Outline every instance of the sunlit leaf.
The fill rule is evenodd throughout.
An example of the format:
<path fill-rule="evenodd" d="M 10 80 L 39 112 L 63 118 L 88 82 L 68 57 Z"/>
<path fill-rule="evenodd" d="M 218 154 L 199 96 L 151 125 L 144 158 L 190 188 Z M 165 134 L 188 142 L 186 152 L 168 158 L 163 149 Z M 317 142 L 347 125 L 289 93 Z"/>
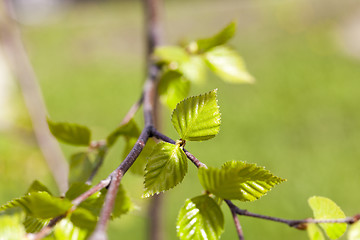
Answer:
<path fill-rule="evenodd" d="M 179 146 L 164 142 L 159 142 L 154 148 L 151 154 L 148 159 L 145 172 L 145 179 L 144 183 L 145 191 L 143 196 L 146 197 L 159 193 L 172 188 L 182 181 L 184 177 L 187 172 L 187 159 L 185 154 Z"/>
<path fill-rule="evenodd" d="M 74 226 L 74 225 L 69 219 L 65 218 L 66 219 L 62 219 L 58 224 L 57 223 L 54 229 L 54 239 L 57 240 L 85 240 L 88 234 L 88 232 L 86 229 L 82 229 L 78 227 Z"/>
<path fill-rule="evenodd" d="M 91 154 L 87 152 L 80 152 L 72 155 L 70 159 L 69 170 L 69 181 L 70 183 L 77 182 L 85 182 L 89 177 L 93 169 L 93 162 L 90 158 L 91 156 L 90 157 Z"/>
<path fill-rule="evenodd" d="M 182 62 L 179 66 L 178 71 L 182 73 L 184 77 L 192 82 L 197 83 L 204 83 L 206 75 L 206 66 L 204 62 L 203 58 L 197 55 L 193 55 L 188 59 L 190 60 Z"/>
<path fill-rule="evenodd" d="M 181 62 L 188 61 L 189 57 L 189 55 L 185 50 L 185 49 L 179 46 L 160 46 L 162 47 L 158 47 L 155 49 L 154 56 L 163 62 L 170 63 L 172 62 L 177 63 Z"/>
<path fill-rule="evenodd" d="M 107 146 L 110 147 L 117 141 L 118 137 L 123 136 L 132 137 L 136 138 L 140 135 L 140 131 L 135 122 L 132 118 L 130 121 L 125 124 L 120 126 L 113 131 L 107 138 Z"/>
<path fill-rule="evenodd" d="M 215 240 L 219 239 L 223 231 L 224 227 L 224 219 L 223 214 L 219 206 L 213 199 L 206 195 L 202 195 L 191 199 L 187 199 L 184 206 L 180 210 L 177 221 L 177 229 L 178 237 L 183 240 L 201 240 L 205 239 L 210 240 Z"/>
<path fill-rule="evenodd" d="M 0 239 L 3 240 L 24 240 L 25 230 L 21 222 L 20 217 L 16 215 L 5 215 L 1 216 L 0 214 Z"/>
<path fill-rule="evenodd" d="M 89 129 L 85 126 L 79 125 L 79 124 L 63 122 L 54 122 L 49 119 L 47 119 L 48 125 L 51 132 L 57 139 L 65 143 L 67 143 L 73 145 L 81 145 L 88 146 L 90 143 L 91 137 L 91 133 Z"/>
<path fill-rule="evenodd" d="M 314 196 L 310 198 L 309 197 L 308 202 L 313 212 L 315 219 L 343 219 L 347 217 L 338 205 L 331 200 L 324 197 Z M 318 225 L 320 225 L 324 230 L 329 238 L 336 239 L 340 237 L 345 233 L 347 226 L 345 223 L 322 223 Z"/>
<path fill-rule="evenodd" d="M 197 45 L 197 48 L 198 52 L 205 52 L 217 46 L 222 45 L 224 44 L 234 36 L 236 29 L 236 22 L 232 22 L 228 25 L 218 33 L 210 38 L 202 39 L 196 41 Z"/>
<path fill-rule="evenodd" d="M 237 199 L 241 201 L 252 201 L 257 199 L 264 195 L 276 185 L 284 181 L 285 180 L 273 175 L 262 167 L 259 167 L 254 164 L 249 164 L 237 161 L 229 161 L 224 164 L 221 169 L 209 167 L 208 169 L 204 168 L 199 168 L 198 175 L 202 186 L 208 191 L 224 199 Z"/>
<path fill-rule="evenodd" d="M 351 225 L 347 234 L 348 240 L 360 240 L 360 221 L 357 222 Z"/>
<path fill-rule="evenodd" d="M 54 217 L 63 214 L 68 210 L 69 210 L 72 205 L 70 201 L 66 199 L 63 199 L 51 196 L 48 192 L 33 192 L 27 194 L 23 197 L 14 199 L 6 203 L 0 207 L 0 212 L 12 208 L 17 207 L 21 207 L 27 214 L 32 216 L 36 218 L 46 219 Z"/>
<path fill-rule="evenodd" d="M 249 74 L 247 70 L 243 60 L 237 52 L 225 46 L 219 46 L 212 49 L 204 54 L 205 61 L 211 70 L 221 78 L 225 81 L 233 83 L 250 83 L 254 82 L 254 78 Z"/>
<path fill-rule="evenodd" d="M 44 227 L 50 222 L 50 219 L 41 219 L 37 218 L 27 215 L 26 214 L 25 220 L 24 218 L 23 224 L 25 228 L 27 233 L 34 233 L 39 231 Z"/>
<path fill-rule="evenodd" d="M 30 186 L 27 192 L 27 193 L 36 192 L 47 192 L 51 195 L 52 195 L 49 189 L 43 184 L 37 180 L 35 180 Z"/>
<path fill-rule="evenodd" d="M 217 104 L 217 89 L 205 94 L 188 98 L 179 103 L 176 108 L 173 112 L 172 117 L 172 123 L 176 130 L 179 134 L 181 139 L 185 140 L 198 141 L 206 140 L 212 138 L 217 135 L 220 129 L 220 116 L 219 107 Z"/>
<path fill-rule="evenodd" d="M 310 240 L 325 240 L 325 238 L 320 228 L 315 224 L 308 224 L 307 227 L 307 232 Z"/>
<path fill-rule="evenodd" d="M 182 100 L 187 97 L 190 89 L 190 82 L 183 77 L 183 75 L 176 71 L 166 71 L 163 75 L 160 81 L 158 89 L 158 92 L 160 96 L 161 101 L 166 104 L 170 109 L 174 109 L 178 103 Z"/>

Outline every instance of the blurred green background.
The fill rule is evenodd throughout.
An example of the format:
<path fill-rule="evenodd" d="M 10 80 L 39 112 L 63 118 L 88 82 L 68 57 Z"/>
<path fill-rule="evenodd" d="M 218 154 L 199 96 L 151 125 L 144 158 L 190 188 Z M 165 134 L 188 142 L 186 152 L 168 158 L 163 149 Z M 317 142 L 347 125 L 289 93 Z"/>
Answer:
<path fill-rule="evenodd" d="M 205 1 L 165 1 L 164 14 L 167 43 L 174 44 L 183 39 L 192 39 L 211 35 L 234 19 L 238 21 L 238 33 L 231 43 L 244 58 L 250 71 L 258 81 L 252 85 L 229 85 L 210 73 L 206 84 L 192 86 L 191 94 L 200 94 L 218 87 L 222 118 L 221 133 L 211 141 L 187 144 L 187 149 L 209 166 L 220 166 L 223 162 L 234 159 L 264 166 L 275 174 L 288 180 L 275 188 L 260 200 L 250 203 L 235 202 L 240 207 L 258 213 L 293 219 L 311 217 L 311 212 L 306 200 L 311 196 L 316 195 L 332 198 L 348 215 L 359 213 L 360 183 L 360 55 L 356 56 L 356 48 L 360 43 L 353 44 L 356 32 L 352 24 L 360 26 L 360 2 L 356 0 L 300 0 L 266 1 L 209 0 Z M 129 108 L 139 96 L 144 78 L 144 43 L 142 7 L 140 1 L 108 2 L 93 2 L 71 6 L 37 24 L 24 24 L 22 28 L 25 44 L 39 80 L 51 118 L 57 121 L 70 121 L 87 125 L 94 131 L 94 139 L 102 139 L 115 128 Z M 20 92 L 16 90 L 10 101 L 12 124 L 8 127 L 0 129 L 0 204 L 23 194 L 34 179 L 38 179 L 50 186 L 55 186 L 35 142 L 30 123 Z M 140 198 L 142 191 L 142 178 L 127 174 L 123 182 L 130 195 L 140 208 L 110 224 L 110 239 L 146 239 L 146 201 Z M 190 167 L 189 172 L 182 184 L 165 194 L 166 239 L 176 239 L 175 223 L 178 211 L 186 199 L 199 195 L 203 191 L 197 179 L 197 169 Z M 240 217 L 246 239 L 306 239 L 306 232 L 298 231 L 277 223 Z M 97 179 L 102 179 L 120 163 L 124 144 L 120 140 L 111 152 Z M 226 226 L 222 239 L 236 239 L 235 229 L 227 206 L 222 206 L 225 216 Z M 163 113 L 164 132 L 175 139 L 176 135 L 170 123 L 170 111 L 164 108 Z M 61 145 L 67 157 L 79 149 Z M 138 113 L 137 118 L 141 124 L 142 113 Z"/>

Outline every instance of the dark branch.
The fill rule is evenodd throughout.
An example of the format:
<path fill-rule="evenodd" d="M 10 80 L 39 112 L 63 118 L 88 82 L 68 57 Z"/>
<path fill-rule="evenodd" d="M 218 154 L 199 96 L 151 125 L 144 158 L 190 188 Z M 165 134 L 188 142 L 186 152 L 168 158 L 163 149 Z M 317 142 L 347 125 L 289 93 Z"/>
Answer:
<path fill-rule="evenodd" d="M 235 212 L 234 208 L 230 207 L 229 203 L 233 204 L 230 201 L 226 201 L 226 202 L 228 205 L 232 214 L 233 220 L 235 225 L 239 240 L 244 240 L 244 237 L 241 225 L 239 219 L 238 219 L 236 211 Z"/>

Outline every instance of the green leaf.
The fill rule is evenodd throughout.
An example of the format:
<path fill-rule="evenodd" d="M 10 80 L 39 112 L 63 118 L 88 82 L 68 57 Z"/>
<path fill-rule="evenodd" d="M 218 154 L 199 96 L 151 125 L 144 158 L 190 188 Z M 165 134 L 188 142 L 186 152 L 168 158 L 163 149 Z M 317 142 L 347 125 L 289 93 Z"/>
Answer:
<path fill-rule="evenodd" d="M 87 231 L 92 232 L 95 228 L 97 221 L 97 216 L 93 215 L 93 213 L 86 209 L 79 207 L 81 208 L 78 208 L 71 214 L 70 219 L 73 224 L 78 227 L 82 229 L 86 229 Z"/>
<path fill-rule="evenodd" d="M 65 197 L 71 201 L 78 197 L 79 196 L 83 193 L 87 191 L 91 188 L 91 186 L 82 182 L 74 182 L 69 188 L 65 194 Z"/>
<path fill-rule="evenodd" d="M 173 125 L 180 136 L 182 140 L 200 141 L 210 139 L 216 136 L 220 129 L 220 116 L 219 107 L 217 104 L 217 89 L 203 95 L 196 96 L 188 98 L 179 103 L 176 108 L 173 112 L 172 117 L 172 121 Z"/>
<path fill-rule="evenodd" d="M 148 155 L 149 157 L 153 149 L 156 144 L 154 140 L 150 139 L 149 139 L 146 144 L 144 148 L 136 160 L 130 168 L 130 172 L 136 175 L 139 175 L 144 176 L 145 172 L 145 168 L 147 161 Z M 123 156 L 123 160 L 128 155 L 135 144 L 137 140 L 137 138 L 126 138 L 126 144 Z"/>
<path fill-rule="evenodd" d="M 250 83 L 254 82 L 254 78 L 249 74 L 247 70 L 243 60 L 237 52 L 225 46 L 219 46 L 212 49 L 204 54 L 205 61 L 211 70 L 226 82 L 235 83 Z"/>
<path fill-rule="evenodd" d="M 309 197 L 308 202 L 313 212 L 315 219 L 323 219 L 321 220 L 330 219 L 342 219 L 346 217 L 343 211 L 331 200 L 324 197 L 314 196 L 310 198 Z M 347 226 L 345 223 L 322 223 L 318 225 L 320 225 L 324 230 L 329 238 L 336 239 L 340 237 L 345 233 Z"/>
<path fill-rule="evenodd" d="M 206 68 L 204 61 L 202 57 L 195 55 L 191 55 L 188 61 L 181 62 L 181 65 L 180 63 L 177 71 L 178 71 L 183 74 L 184 77 L 192 82 L 201 84 L 205 82 L 206 72 Z"/>
<path fill-rule="evenodd" d="M 221 169 L 213 168 L 211 167 L 207 169 L 203 167 L 199 168 L 198 175 L 202 186 L 208 191 L 224 199 L 237 199 L 241 201 L 254 201 L 267 193 L 271 188 L 285 180 L 273 175 L 268 171 L 261 167 L 256 166 L 256 164 L 248 164 L 244 162 L 234 161 L 229 161 L 224 164 Z"/>
<path fill-rule="evenodd" d="M 51 195 L 52 195 L 49 189 L 43 184 L 37 180 L 35 180 L 31 185 L 28 190 L 27 193 L 36 192 L 47 192 Z"/>
<path fill-rule="evenodd" d="M 57 223 L 54 229 L 54 239 L 57 240 L 85 240 L 88 235 L 88 231 L 75 226 L 74 225 L 69 219 L 65 218 L 66 219 L 62 219 L 58 224 Z"/>
<path fill-rule="evenodd" d="M 177 221 L 177 229 L 178 237 L 183 240 L 203 240 L 201 239 L 214 240 L 219 239 L 223 231 L 224 227 L 224 217 L 222 212 L 219 206 L 213 199 L 206 195 L 202 195 L 191 199 L 187 199 L 184 206 L 180 210 Z"/>
<path fill-rule="evenodd" d="M 359 240 L 360 238 L 360 221 L 357 222 L 351 225 L 347 235 L 348 236 L 348 240 Z"/>
<path fill-rule="evenodd" d="M 160 46 L 162 47 L 158 47 L 155 49 L 154 56 L 160 60 L 160 62 L 172 63 L 171 62 L 177 63 L 181 62 L 188 61 L 189 57 L 189 55 L 184 48 L 177 46 Z"/>
<path fill-rule="evenodd" d="M 70 159 L 69 169 L 69 181 L 70 183 L 79 182 L 85 182 L 89 177 L 93 169 L 93 162 L 90 157 L 91 154 L 87 152 L 80 152 L 72 155 Z"/>
<path fill-rule="evenodd" d="M 307 232 L 310 240 L 325 240 L 325 238 L 320 228 L 315 224 L 308 224 L 307 227 Z"/>
<path fill-rule="evenodd" d="M 149 157 L 148 160 L 145 171 L 145 179 L 144 183 L 145 191 L 143 197 L 148 197 L 159 193 L 172 188 L 182 181 L 184 177 L 187 172 L 187 159 L 185 154 L 181 148 L 177 145 L 175 145 L 165 142 L 160 142 L 154 147 L 153 151 Z"/>
<path fill-rule="evenodd" d="M 232 22 L 228 25 L 218 33 L 210 38 L 202 39 L 196 41 L 197 45 L 197 48 L 198 52 L 205 52 L 217 46 L 225 44 L 225 43 L 233 37 L 236 31 L 236 22 Z"/>
<path fill-rule="evenodd" d="M 16 207 L 20 207 L 24 209 L 26 213 L 36 218 L 45 219 L 51 218 L 63 214 L 68 210 L 69 210 L 72 205 L 70 201 L 66 199 L 57 198 L 52 196 L 47 192 L 33 192 L 29 193 L 23 197 L 14 199 L 9 202 L 4 204 L 5 205 L 0 206 L 0 212 L 8 209 Z"/>
<path fill-rule="evenodd" d="M 41 219 L 37 218 L 27 215 L 26 214 L 25 220 L 24 218 L 23 224 L 25 227 L 27 233 L 34 233 L 39 231 L 44 227 L 50 222 L 50 219 Z"/>
<path fill-rule="evenodd" d="M 74 123 L 58 122 L 54 122 L 49 119 L 47 119 L 48 124 L 50 131 L 53 135 L 55 137 L 59 140 L 65 143 L 67 143 L 73 145 L 82 145 L 87 146 L 90 144 L 91 138 L 91 131 L 85 126 L 79 125 Z"/>
<path fill-rule="evenodd" d="M 166 71 L 162 76 L 158 88 L 158 92 L 160 96 L 161 101 L 166 104 L 170 109 L 174 109 L 176 107 L 177 103 L 186 98 L 189 92 L 190 88 L 190 82 L 185 79 L 182 75 L 182 74 L 176 71 Z"/>
<path fill-rule="evenodd" d="M 24 240 L 25 230 L 18 215 L 3 215 L 5 216 L 0 216 L 0 239 L 5 240 Z"/>
<path fill-rule="evenodd" d="M 139 134 L 140 136 L 140 131 L 135 122 L 132 118 L 130 121 L 125 124 L 120 126 L 113 131 L 107 138 L 107 146 L 110 147 L 117 141 L 118 137 L 123 136 L 138 138 Z"/>

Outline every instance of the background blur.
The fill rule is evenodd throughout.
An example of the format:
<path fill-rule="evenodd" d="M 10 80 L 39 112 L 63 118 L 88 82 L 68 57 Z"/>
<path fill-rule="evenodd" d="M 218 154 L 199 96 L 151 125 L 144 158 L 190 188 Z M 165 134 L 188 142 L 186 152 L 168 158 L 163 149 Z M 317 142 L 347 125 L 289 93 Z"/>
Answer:
<path fill-rule="evenodd" d="M 208 142 L 188 144 L 186 148 L 209 166 L 221 166 L 223 162 L 234 159 L 264 166 L 275 174 L 289 180 L 275 188 L 266 196 L 255 202 L 247 203 L 236 202 L 237 206 L 259 213 L 287 218 L 305 218 L 312 215 L 306 201 L 311 195 L 327 196 L 339 204 L 348 216 L 359 212 L 360 191 L 360 2 L 356 0 L 252 0 L 195 0 L 166 1 L 164 15 L 167 43 L 174 44 L 181 40 L 210 36 L 234 19 L 238 21 L 238 33 L 231 43 L 243 56 L 251 73 L 257 78 L 255 85 L 229 85 L 210 74 L 205 85 L 192 87 L 191 94 L 200 94 L 219 87 L 219 100 L 222 116 L 221 134 Z M 50 115 L 53 120 L 75 122 L 89 126 L 94 131 L 94 139 L 102 139 L 118 124 L 133 102 L 137 100 L 144 77 L 143 15 L 141 1 L 90 1 L 80 4 L 60 4 L 56 1 L 18 1 L 18 18 L 20 22 L 25 44 L 39 80 Z M 7 70 L 0 45 L 0 204 L 23 194 L 35 178 L 51 186 L 55 185 L 35 142 L 29 118 L 16 82 Z M 142 178 L 127 174 L 123 183 L 139 209 L 111 223 L 109 239 L 144 239 L 146 235 L 146 201 L 140 199 L 142 192 Z M 166 193 L 166 239 L 176 239 L 175 223 L 178 211 L 186 199 L 201 194 L 202 188 L 197 179 L 197 170 L 190 165 L 189 172 L 182 184 Z M 298 231 L 277 223 L 240 217 L 246 239 L 306 239 L 306 232 Z M 103 178 L 120 163 L 124 144 L 120 140 L 111 152 L 97 179 Z M 227 207 L 222 205 L 225 215 L 226 226 L 222 239 L 236 239 L 235 229 Z M 176 135 L 170 123 L 170 111 L 164 108 L 163 115 L 164 132 L 176 139 Z M 79 149 L 61 144 L 67 158 Z M 141 123 L 141 113 L 136 116 Z"/>

